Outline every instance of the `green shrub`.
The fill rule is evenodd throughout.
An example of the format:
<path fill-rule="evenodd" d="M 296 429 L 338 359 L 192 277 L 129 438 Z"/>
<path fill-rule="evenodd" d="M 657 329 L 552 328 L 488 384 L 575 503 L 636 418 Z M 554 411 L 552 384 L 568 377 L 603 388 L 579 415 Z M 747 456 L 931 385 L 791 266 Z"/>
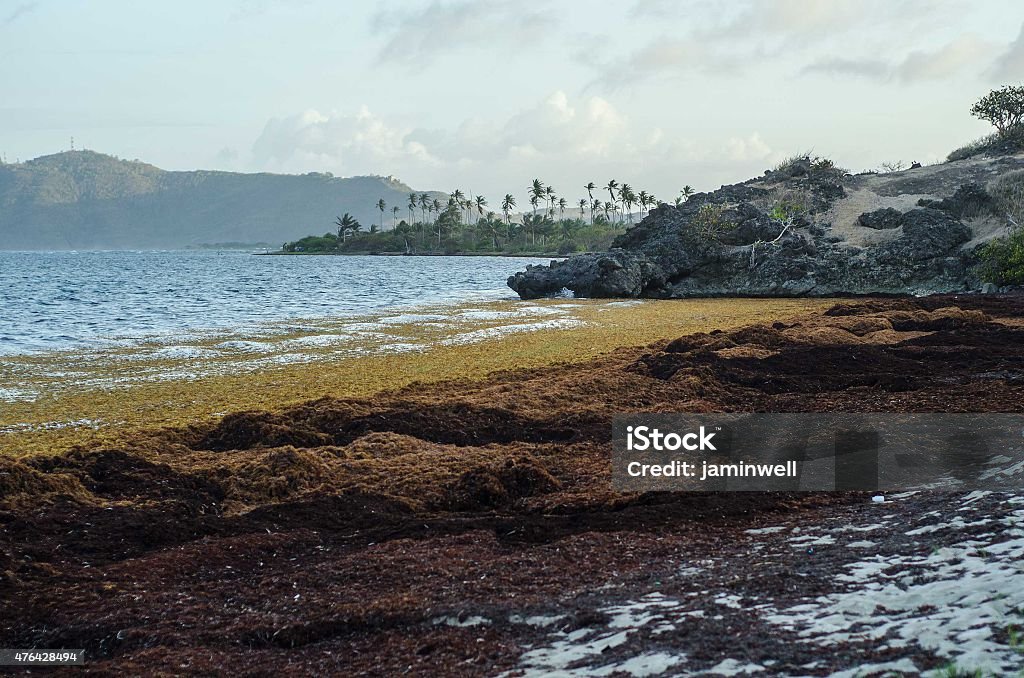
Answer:
<path fill-rule="evenodd" d="M 1016 225 L 1024 224 L 1024 170 L 1017 170 L 1005 174 L 994 180 L 986 187 L 987 192 L 991 195 L 995 203 L 996 214 L 1001 217 L 1005 217 Z"/>
<path fill-rule="evenodd" d="M 768 197 L 763 206 L 773 219 L 780 222 L 784 222 L 790 219 L 800 217 L 807 217 L 814 210 L 814 195 L 807 190 L 793 189 L 773 191 Z"/>
<path fill-rule="evenodd" d="M 790 169 L 792 166 L 801 161 L 809 161 L 811 157 L 811 151 L 807 151 L 807 152 L 794 155 L 786 158 L 775 165 L 772 171 L 777 172 L 783 172 Z"/>
<path fill-rule="evenodd" d="M 971 114 L 980 119 L 991 123 L 997 128 L 1000 134 L 1004 134 L 1013 129 L 1020 126 L 1024 120 L 1024 87 L 1018 86 L 1004 86 L 999 89 L 991 91 L 976 102 L 971 109 Z"/>
<path fill-rule="evenodd" d="M 837 179 L 848 173 L 848 169 L 837 166 L 831 159 L 805 153 L 792 156 L 777 164 L 772 171 L 789 176 L 796 176 L 809 175 L 813 177 L 833 179 Z"/>
<path fill-rule="evenodd" d="M 1024 228 L 1015 226 L 1007 236 L 991 241 L 980 248 L 979 253 L 982 263 L 981 272 L 983 280 L 1000 285 L 1024 285 Z"/>
<path fill-rule="evenodd" d="M 735 228 L 735 224 L 725 217 L 726 208 L 722 205 L 709 203 L 701 206 L 689 225 L 692 233 L 704 241 L 717 242 L 726 231 Z"/>
<path fill-rule="evenodd" d="M 1003 133 L 994 133 L 976 140 L 954 151 L 947 156 L 947 162 L 962 160 L 981 155 L 996 156 L 1014 154 L 1024 150 L 1024 125 L 1019 125 Z"/>

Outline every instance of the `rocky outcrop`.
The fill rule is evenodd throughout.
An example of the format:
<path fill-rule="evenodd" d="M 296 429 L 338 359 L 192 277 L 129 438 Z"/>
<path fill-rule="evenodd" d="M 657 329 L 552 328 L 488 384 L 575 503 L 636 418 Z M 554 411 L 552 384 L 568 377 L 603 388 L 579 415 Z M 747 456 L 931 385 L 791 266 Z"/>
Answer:
<path fill-rule="evenodd" d="M 892 208 L 885 208 L 871 212 L 862 214 L 858 219 L 858 223 L 862 226 L 875 229 L 889 229 L 899 227 L 902 216 L 901 212 Z"/>
<path fill-rule="evenodd" d="M 979 181 L 1024 167 L 1023 158 L 998 158 L 990 168 L 976 161 L 931 166 L 887 174 L 846 175 L 826 161 L 803 159 L 751 181 L 696 195 L 680 206 L 662 205 L 616 240 L 610 252 L 578 255 L 543 266 L 532 266 L 510 277 L 507 284 L 524 299 L 570 293 L 580 297 L 820 296 L 870 294 L 923 294 L 980 290 L 975 249 L 986 238 L 1002 233 L 994 200 Z M 915 192 L 909 195 L 898 189 L 913 185 Z"/>

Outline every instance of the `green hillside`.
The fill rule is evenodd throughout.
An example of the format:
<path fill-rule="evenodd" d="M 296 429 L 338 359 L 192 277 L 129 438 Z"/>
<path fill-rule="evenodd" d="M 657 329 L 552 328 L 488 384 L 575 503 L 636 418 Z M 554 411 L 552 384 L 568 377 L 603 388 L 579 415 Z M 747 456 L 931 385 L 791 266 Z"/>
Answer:
<path fill-rule="evenodd" d="M 412 188 L 385 177 L 334 178 L 328 174 L 313 173 L 304 175 L 250 174 L 210 171 L 169 172 L 141 162 L 124 160 L 91 151 L 72 151 L 42 157 L 18 164 L 0 165 L 0 249 L 117 249 L 174 248 L 207 243 L 236 242 L 268 242 L 276 245 L 312 233 L 334 231 L 333 218 L 347 210 L 366 225 L 378 221 L 377 200 L 383 198 L 389 206 L 400 205 L 404 209 Z"/>

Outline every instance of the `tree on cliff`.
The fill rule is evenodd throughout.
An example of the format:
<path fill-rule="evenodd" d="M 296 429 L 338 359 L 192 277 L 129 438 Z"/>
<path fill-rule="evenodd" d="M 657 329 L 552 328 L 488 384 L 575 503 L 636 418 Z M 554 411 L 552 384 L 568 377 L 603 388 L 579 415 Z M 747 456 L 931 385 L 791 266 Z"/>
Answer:
<path fill-rule="evenodd" d="M 1004 134 L 1020 125 L 1024 117 L 1024 86 L 1007 86 L 992 91 L 977 101 L 971 109 L 971 114 L 978 118 L 989 122 L 995 126 L 1000 134 Z"/>

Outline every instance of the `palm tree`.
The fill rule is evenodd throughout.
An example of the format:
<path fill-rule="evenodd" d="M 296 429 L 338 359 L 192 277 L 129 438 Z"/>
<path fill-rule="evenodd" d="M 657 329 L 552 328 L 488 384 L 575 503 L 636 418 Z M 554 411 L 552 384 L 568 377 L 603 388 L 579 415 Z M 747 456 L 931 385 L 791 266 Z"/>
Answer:
<path fill-rule="evenodd" d="M 532 182 L 531 186 L 529 190 L 531 197 L 530 203 L 533 207 L 535 213 L 538 202 L 545 197 L 546 193 L 544 185 L 540 180 L 535 178 Z"/>
<path fill-rule="evenodd" d="M 335 223 L 338 227 L 338 237 L 342 240 L 343 244 L 346 241 L 348 233 L 357 231 L 359 227 L 358 221 L 353 216 L 346 212 L 343 216 L 337 217 Z"/>
<path fill-rule="evenodd" d="M 425 235 L 427 231 L 427 225 L 421 221 L 417 221 L 413 226 L 413 230 L 415 230 L 420 236 L 420 246 L 422 249 L 424 242 L 426 239 Z"/>
<path fill-rule="evenodd" d="M 487 199 L 481 195 L 477 195 L 475 198 L 475 203 L 478 215 L 482 217 L 484 213 L 484 207 L 486 207 L 488 203 Z"/>
<path fill-rule="evenodd" d="M 610 196 L 610 200 L 612 204 L 616 204 L 616 196 L 615 192 L 619 185 L 616 180 L 612 179 L 607 184 L 605 187 L 608 191 Z"/>
<path fill-rule="evenodd" d="M 560 213 L 560 219 L 564 220 L 564 216 L 565 210 L 568 204 L 567 199 L 563 197 L 558 200 L 558 205 Z"/>
<path fill-rule="evenodd" d="M 531 195 L 530 199 L 530 203 L 532 207 L 533 211 L 531 216 L 536 217 L 536 212 L 540 198 L 538 195 Z M 535 242 L 535 236 L 532 241 Z"/>
<path fill-rule="evenodd" d="M 503 213 L 509 242 L 511 239 L 511 226 L 509 214 L 512 209 L 516 206 L 516 199 L 510 194 L 506 194 L 502 202 L 501 206 Z"/>
<path fill-rule="evenodd" d="M 620 195 L 620 201 L 623 206 L 623 222 L 624 224 L 630 215 L 625 211 L 628 209 L 634 204 L 635 199 L 635 195 L 632 190 L 632 189 L 627 183 L 623 183 L 620 188 L 619 197 Z"/>
<path fill-rule="evenodd" d="M 543 236 L 545 223 L 551 223 L 547 216 L 532 214 L 524 217 L 523 222 L 524 228 L 528 228 L 531 235 L 531 244 L 536 244 L 536 237 L 539 230 Z M 537 199 L 534 195 L 531 200 Z"/>
<path fill-rule="evenodd" d="M 421 219 L 426 222 L 426 211 L 430 203 L 430 198 L 428 194 L 422 193 L 419 197 L 419 203 L 421 210 Z"/>
<path fill-rule="evenodd" d="M 414 232 L 414 227 L 410 224 L 403 221 L 402 225 L 397 223 L 393 230 L 395 234 L 403 238 L 405 247 L 406 254 L 411 253 L 411 249 L 409 239 L 410 234 Z M 397 206 L 393 209 L 396 217 L 399 209 Z"/>
<path fill-rule="evenodd" d="M 377 208 L 380 212 L 380 229 L 383 230 L 383 223 L 384 213 L 386 208 L 386 204 L 383 198 L 380 198 L 377 203 Z"/>
<path fill-rule="evenodd" d="M 649 203 L 650 198 L 646 191 L 641 190 L 638 195 L 638 200 L 640 208 L 640 216 L 642 220 L 644 217 L 644 212 L 647 207 Z"/>
<path fill-rule="evenodd" d="M 411 224 L 415 222 L 415 212 L 419 204 L 418 196 L 414 193 L 409 194 L 408 210 L 409 208 L 410 218 L 409 223 Z"/>
<path fill-rule="evenodd" d="M 587 190 L 590 203 L 591 222 L 593 225 L 594 215 L 594 201 L 593 192 L 598 187 L 591 181 L 583 187 Z M 581 219 L 582 217 L 582 210 L 581 212 Z"/>
<path fill-rule="evenodd" d="M 398 222 L 397 221 L 398 215 L 400 211 L 400 207 L 396 205 L 392 208 L 393 216 L 393 231 L 397 226 Z"/>
<path fill-rule="evenodd" d="M 582 220 L 587 209 L 588 203 L 587 199 L 582 199 L 582 197 L 579 201 L 580 215 L 580 219 Z"/>
<path fill-rule="evenodd" d="M 487 213 L 486 219 L 483 222 L 487 230 L 492 239 L 493 248 L 496 252 L 499 248 L 498 241 L 498 237 L 501 233 L 501 223 L 495 217 L 495 213 L 492 211 Z"/>
<path fill-rule="evenodd" d="M 693 188 L 689 185 L 685 185 L 680 192 L 680 196 L 682 200 L 682 202 L 686 202 L 695 192 Z"/>
<path fill-rule="evenodd" d="M 431 205 L 431 212 L 432 214 L 436 213 L 439 217 L 442 211 L 442 206 L 438 199 L 434 199 Z"/>
<path fill-rule="evenodd" d="M 461 218 L 460 221 L 465 221 L 465 194 L 459 189 L 457 189 L 449 195 L 449 207 L 454 206 L 459 212 Z"/>
<path fill-rule="evenodd" d="M 545 187 L 545 198 L 548 203 L 548 210 L 549 215 L 553 215 L 553 209 L 556 193 L 552 186 L 549 185 Z"/>

